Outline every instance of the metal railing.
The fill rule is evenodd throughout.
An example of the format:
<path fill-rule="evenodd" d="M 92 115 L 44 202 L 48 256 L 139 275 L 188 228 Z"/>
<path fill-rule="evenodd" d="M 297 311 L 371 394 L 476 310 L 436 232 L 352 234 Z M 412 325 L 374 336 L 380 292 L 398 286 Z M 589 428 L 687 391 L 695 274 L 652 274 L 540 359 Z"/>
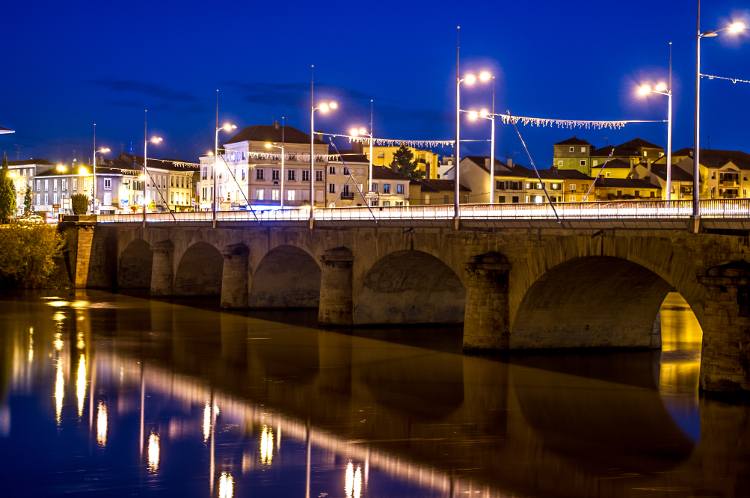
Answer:
<path fill-rule="evenodd" d="M 688 219 L 692 214 L 692 200 L 677 200 L 669 201 L 660 200 L 656 201 L 615 201 L 568 203 L 554 203 L 559 219 L 566 220 L 613 219 Z M 372 211 L 366 207 L 314 208 L 314 219 L 321 221 L 373 221 L 373 217 L 378 220 L 449 220 L 454 218 L 454 205 L 421 205 L 414 206 L 372 207 Z M 460 206 L 461 219 L 474 220 L 532 220 L 537 219 L 556 220 L 551 204 L 466 204 Z M 258 221 L 307 221 L 309 217 L 309 206 L 296 209 L 286 209 L 221 211 L 217 213 L 217 221 L 243 221 L 256 222 L 256 216 Z M 750 218 L 750 199 L 708 199 L 700 201 L 700 211 L 703 218 Z M 148 213 L 145 218 L 149 222 L 208 222 L 212 220 L 212 213 L 208 211 L 174 213 L 174 219 L 170 213 Z M 128 214 L 98 215 L 98 221 L 106 223 L 117 222 L 139 223 L 143 221 L 143 214 Z"/>

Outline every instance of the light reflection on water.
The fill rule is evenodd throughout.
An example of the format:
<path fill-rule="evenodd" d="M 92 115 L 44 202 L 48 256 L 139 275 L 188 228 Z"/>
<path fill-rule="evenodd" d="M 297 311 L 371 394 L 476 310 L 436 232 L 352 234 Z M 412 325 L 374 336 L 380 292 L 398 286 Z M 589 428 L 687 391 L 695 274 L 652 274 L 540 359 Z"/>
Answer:
<path fill-rule="evenodd" d="M 639 489 L 694 489 L 738 497 L 747 478 L 748 450 L 729 443 L 750 435 L 748 409 L 698 398 L 697 385 L 700 357 L 700 329 L 679 296 L 669 296 L 661 312 L 663 352 L 569 355 L 523 359 L 486 358 L 448 352 L 459 339 L 452 330 L 361 331 L 351 335 L 250 317 L 96 292 L 87 300 L 78 295 L 47 301 L 29 297 L 17 304 L 26 311 L 1 314 L 15 303 L 0 300 L 0 358 L 14 363 L 0 390 L 0 436 L 0 476 L 12 489 L 26 477 L 34 484 L 28 496 L 79 492 L 82 472 L 93 477 L 86 486 L 103 486 L 106 481 L 118 480 L 123 496 L 141 494 L 141 487 L 157 484 L 164 493 L 194 496 L 342 496 L 359 498 L 370 496 L 595 496 L 636 496 Z M 74 377 L 78 404 L 63 404 L 66 389 Z M 138 433 L 146 434 L 146 457 L 138 460 Z M 54 385 L 54 418 L 49 403 L 49 385 Z M 80 423 L 88 402 L 92 422 Z M 430 332 L 441 337 L 438 348 L 429 343 Z M 71 304 L 75 304 L 76 320 L 66 320 Z M 25 399 L 33 399 L 47 411 L 30 407 Z M 700 426 L 721 428 L 701 435 Z M 10 459 L 24 447 L 24 459 Z M 36 479 L 25 473 L 27 467 L 36 469 Z M 365 336 L 389 335 L 387 341 Z M 286 444 L 279 450 L 282 430 Z M 395 336 L 412 333 L 405 341 Z M 57 431 L 45 432 L 50 423 Z"/>

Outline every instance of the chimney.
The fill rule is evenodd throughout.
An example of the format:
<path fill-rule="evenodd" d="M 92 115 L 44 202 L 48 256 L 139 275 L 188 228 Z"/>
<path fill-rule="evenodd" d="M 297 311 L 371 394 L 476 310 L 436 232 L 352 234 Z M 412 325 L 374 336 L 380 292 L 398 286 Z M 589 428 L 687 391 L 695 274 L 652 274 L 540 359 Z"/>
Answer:
<path fill-rule="evenodd" d="M 552 173 L 556 175 L 558 173 L 558 169 L 557 166 L 553 165 L 552 167 L 551 165 L 551 169 Z"/>
<path fill-rule="evenodd" d="M 507 162 L 508 167 L 512 168 L 513 166 L 513 159 L 508 157 Z"/>
<path fill-rule="evenodd" d="M 431 168 L 432 164 L 429 162 L 428 162 L 425 167 L 425 177 L 426 179 L 430 179 Z"/>
<path fill-rule="evenodd" d="M 647 159 L 647 167 L 649 175 L 651 174 L 651 169 L 652 163 L 651 159 Z"/>
<path fill-rule="evenodd" d="M 280 128 L 278 121 L 274 121 L 273 126 L 275 130 L 279 130 Z"/>
<path fill-rule="evenodd" d="M 321 131 L 315 131 L 315 138 L 321 141 L 323 141 L 323 132 Z"/>

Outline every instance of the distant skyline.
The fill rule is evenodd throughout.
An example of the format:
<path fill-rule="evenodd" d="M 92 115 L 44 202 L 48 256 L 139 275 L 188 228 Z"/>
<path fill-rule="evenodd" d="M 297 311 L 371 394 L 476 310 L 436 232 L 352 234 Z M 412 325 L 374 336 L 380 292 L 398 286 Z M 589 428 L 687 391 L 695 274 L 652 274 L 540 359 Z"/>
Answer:
<path fill-rule="evenodd" d="M 336 100 L 340 107 L 327 115 L 316 113 L 316 130 L 344 134 L 353 126 L 369 126 L 370 99 L 374 99 L 374 132 L 382 138 L 450 140 L 454 139 L 456 26 L 461 25 L 461 76 L 487 69 L 496 76 L 496 111 L 534 117 L 589 120 L 666 119 L 667 99 L 657 94 L 643 99 L 636 91 L 641 84 L 667 80 L 670 40 L 673 44 L 674 149 L 693 146 L 693 133 L 696 2 L 595 2 L 591 0 L 525 3 L 463 2 L 458 9 L 426 2 L 380 2 L 377 6 L 347 2 L 278 4 L 230 2 L 195 6 L 169 1 L 157 3 L 138 1 L 123 3 L 34 4 L 14 1 L 4 8 L 3 47 L 3 73 L 0 79 L 0 125 L 17 133 L 0 135 L 0 148 L 14 161 L 19 143 L 21 160 L 33 157 L 68 163 L 75 156 L 84 163 L 92 158 L 93 123 L 97 123 L 97 145 L 110 148 L 109 157 L 123 151 L 142 154 L 144 109 L 148 109 L 150 134 L 163 136 L 163 144 L 149 148 L 149 157 L 174 157 L 197 162 L 200 155 L 213 148 L 216 89 L 220 90 L 220 121 L 243 127 L 289 117 L 287 124 L 309 133 L 310 65 L 315 64 L 315 101 Z M 746 110 L 750 108 L 750 84 L 702 79 L 702 147 L 750 151 Z M 576 136 L 600 147 L 639 137 L 666 147 L 666 123 L 633 124 L 619 130 L 518 127 L 538 168 L 550 167 L 554 143 Z M 724 33 L 702 42 L 702 73 L 750 80 L 750 30 L 737 34 Z M 742 20 L 750 28 L 750 7 L 739 1 L 718 0 L 702 2 L 702 32 Z M 497 124 L 496 157 L 504 161 L 507 154 L 524 166 L 530 163 L 512 126 Z M 491 107 L 491 84 L 478 82 L 473 86 L 462 85 L 462 108 Z M 462 139 L 489 140 L 490 123 L 462 118 Z M 461 144 L 461 154 L 489 155 L 489 141 Z M 434 150 L 450 156 L 452 147 Z M 233 134 L 220 131 L 223 142 Z M 348 149 L 346 139 L 336 144 Z"/>

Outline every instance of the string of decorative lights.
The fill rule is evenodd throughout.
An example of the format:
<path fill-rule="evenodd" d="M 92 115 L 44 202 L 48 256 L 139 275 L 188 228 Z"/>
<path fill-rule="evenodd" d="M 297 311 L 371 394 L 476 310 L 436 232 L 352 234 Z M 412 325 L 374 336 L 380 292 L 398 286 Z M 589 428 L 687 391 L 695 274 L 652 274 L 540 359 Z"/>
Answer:
<path fill-rule="evenodd" d="M 703 74 L 699 75 L 703 78 L 712 79 L 710 80 L 717 79 L 726 80 L 730 81 L 735 84 L 739 82 L 744 83 L 750 83 L 750 80 L 746 80 L 735 78 L 731 78 L 719 76 Z"/>

